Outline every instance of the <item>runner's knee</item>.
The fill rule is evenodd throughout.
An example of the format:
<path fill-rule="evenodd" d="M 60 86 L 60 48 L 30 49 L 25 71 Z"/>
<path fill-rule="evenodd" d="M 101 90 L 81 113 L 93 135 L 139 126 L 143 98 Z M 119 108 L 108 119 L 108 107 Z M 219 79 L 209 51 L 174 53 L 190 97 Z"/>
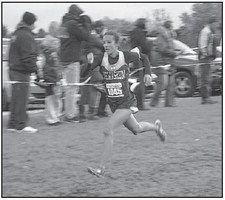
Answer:
<path fill-rule="evenodd" d="M 137 125 L 131 128 L 130 129 L 133 134 L 136 135 L 141 132 L 142 132 L 142 128 L 140 124 Z"/>
<path fill-rule="evenodd" d="M 109 136 L 113 136 L 113 130 L 109 127 L 108 127 L 104 129 L 103 132 L 104 136 L 111 137 Z"/>

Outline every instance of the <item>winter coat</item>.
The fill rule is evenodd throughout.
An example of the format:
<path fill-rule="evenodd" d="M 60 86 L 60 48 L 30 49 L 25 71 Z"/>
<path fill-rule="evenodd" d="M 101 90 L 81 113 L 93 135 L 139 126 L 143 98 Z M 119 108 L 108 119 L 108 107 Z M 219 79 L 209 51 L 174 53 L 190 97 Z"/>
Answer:
<path fill-rule="evenodd" d="M 66 13 L 63 17 L 62 24 L 60 30 L 60 38 L 61 42 L 60 51 L 60 56 L 61 62 L 68 64 L 74 62 L 79 62 L 81 58 L 81 45 L 82 41 L 87 41 L 89 36 L 89 31 L 82 26 L 82 25 L 77 18 L 73 15 L 69 13 Z"/>
<path fill-rule="evenodd" d="M 59 81 L 61 79 L 60 72 L 60 67 L 58 55 L 59 45 L 59 39 L 54 37 L 50 35 L 47 35 L 43 41 L 41 47 L 42 47 L 42 51 L 45 58 L 45 63 L 43 67 L 43 77 L 45 82 L 55 83 Z"/>
<path fill-rule="evenodd" d="M 199 51 L 199 59 L 209 58 L 214 59 L 216 58 L 216 39 L 215 34 L 213 34 L 209 26 L 207 24 L 201 31 L 199 35 L 198 43 Z"/>
<path fill-rule="evenodd" d="M 88 65 L 87 60 L 87 54 L 89 53 L 93 53 L 94 56 L 97 56 L 103 53 L 104 52 L 103 41 L 96 35 L 98 34 L 90 34 L 88 41 L 83 42 L 82 45 L 82 51 L 83 57 L 82 61 L 83 64 L 81 70 L 81 77 L 85 77 L 86 79 L 85 75 L 84 75 L 87 70 Z M 101 82 L 103 81 L 103 77 L 101 73 L 98 71 L 100 70 L 98 66 L 97 68 L 94 69 L 93 72 L 90 82 Z"/>
<path fill-rule="evenodd" d="M 150 51 L 150 46 L 148 40 L 147 42 L 146 34 L 147 32 L 143 29 L 139 27 L 136 27 L 135 29 L 131 31 L 130 36 L 131 49 L 136 48 L 134 47 L 139 47 L 141 48 L 141 52 L 145 54 L 149 55 Z"/>
<path fill-rule="evenodd" d="M 35 41 L 34 35 L 29 27 L 25 23 L 21 22 L 20 22 L 17 27 L 15 32 L 13 34 L 11 40 L 9 51 L 9 69 L 11 70 L 18 71 L 25 74 L 30 74 L 35 72 L 36 74 L 37 70 L 37 66 L 36 63 L 37 59 L 38 51 L 37 45 Z"/>
<path fill-rule="evenodd" d="M 177 54 L 173 46 L 173 38 L 171 32 L 167 29 L 163 27 L 160 27 L 158 31 L 157 39 L 153 42 L 155 43 L 154 50 L 153 60 L 152 64 L 156 66 L 161 65 L 172 64 L 173 60 L 176 56 Z"/>

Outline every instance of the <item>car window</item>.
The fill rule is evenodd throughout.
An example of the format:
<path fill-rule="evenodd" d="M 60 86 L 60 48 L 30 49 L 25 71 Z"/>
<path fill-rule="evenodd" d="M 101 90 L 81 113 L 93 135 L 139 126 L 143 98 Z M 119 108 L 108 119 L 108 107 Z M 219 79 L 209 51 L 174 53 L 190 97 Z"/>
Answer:
<path fill-rule="evenodd" d="M 191 54 L 196 55 L 197 53 L 188 46 L 180 41 L 176 40 L 173 40 L 173 42 L 175 50 L 178 50 L 182 52 L 182 54 Z"/>

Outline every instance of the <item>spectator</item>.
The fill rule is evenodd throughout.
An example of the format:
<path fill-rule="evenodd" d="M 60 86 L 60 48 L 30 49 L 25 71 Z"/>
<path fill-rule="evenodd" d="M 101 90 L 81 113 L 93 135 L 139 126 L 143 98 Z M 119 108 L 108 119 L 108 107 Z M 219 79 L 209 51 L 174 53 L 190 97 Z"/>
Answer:
<path fill-rule="evenodd" d="M 34 24 L 37 19 L 35 15 L 29 12 L 25 12 L 22 17 L 22 21 L 18 24 L 16 29 L 12 36 L 11 41 L 9 52 L 9 76 L 11 81 L 19 81 L 19 83 L 12 84 L 12 94 L 10 108 L 10 116 L 8 126 L 8 131 L 13 131 L 25 133 L 36 133 L 38 130 L 29 126 L 28 125 L 28 115 L 26 111 L 28 102 L 29 91 L 30 83 L 30 77 L 31 73 L 37 73 L 37 67 L 36 63 L 37 59 L 37 46 L 32 31 L 35 27 Z"/>
<path fill-rule="evenodd" d="M 99 119 L 96 115 L 99 104 L 100 93 L 94 85 L 95 84 L 103 83 L 102 82 L 103 78 L 100 72 L 98 67 L 93 73 L 89 83 L 94 84 L 92 85 L 82 86 L 81 89 L 81 97 L 79 105 L 80 111 L 80 120 L 82 120 L 85 118 L 84 111 L 84 104 L 88 103 L 89 110 L 89 114 L 88 119 L 93 120 Z M 81 71 L 82 76 L 85 76 L 85 74 L 83 75 L 83 72 L 86 71 L 87 65 L 87 56 L 90 56 L 92 53 L 92 56 L 97 55 L 103 52 L 104 49 L 102 41 L 98 38 L 94 34 L 90 34 L 88 41 L 84 41 L 82 44 L 82 49 L 83 65 Z M 81 23 L 86 27 L 88 27 L 88 31 L 91 33 L 92 27 L 92 23 L 91 18 L 86 15 L 82 15 L 81 18 Z"/>
<path fill-rule="evenodd" d="M 45 113 L 46 120 L 49 125 L 56 125 L 60 124 L 60 118 L 62 110 L 61 87 L 59 83 L 61 78 L 59 61 L 58 56 L 59 49 L 60 45 L 60 42 L 58 38 L 59 24 L 56 22 L 51 22 L 49 28 L 49 33 L 45 38 L 42 43 L 43 49 L 43 54 L 45 58 L 45 63 L 43 69 L 43 76 L 45 82 L 48 83 L 52 83 L 46 86 L 45 109 L 46 115 Z"/>
<path fill-rule="evenodd" d="M 165 106 L 167 107 L 171 107 L 175 106 L 174 96 L 175 90 L 175 73 L 176 69 L 174 67 L 173 62 L 174 58 L 178 55 L 178 52 L 176 52 L 173 46 L 173 37 L 174 35 L 172 29 L 172 22 L 169 20 L 164 23 L 162 27 L 160 27 L 158 31 L 155 50 L 156 54 L 154 60 L 156 60 L 152 64 L 158 67 L 152 72 L 154 73 L 158 76 L 156 82 L 156 90 L 154 94 L 150 105 L 153 107 L 157 106 L 161 92 L 166 88 Z M 166 70 L 157 66 L 167 65 L 167 64 L 171 65 L 170 69 Z M 165 80 L 168 80 L 168 83 L 165 83 Z"/>
<path fill-rule="evenodd" d="M 94 25 L 94 29 L 97 35 L 100 39 L 103 39 L 104 34 L 107 32 L 107 29 L 104 24 L 101 20 L 96 20 L 98 21 L 95 21 Z"/>
<path fill-rule="evenodd" d="M 150 52 L 150 48 L 149 44 L 147 40 L 146 20 L 145 18 L 144 18 L 139 18 L 135 23 L 135 28 L 131 31 L 130 35 L 131 49 L 132 49 L 136 47 L 140 47 L 141 51 L 141 53 L 143 53 L 149 56 Z"/>
<path fill-rule="evenodd" d="M 147 40 L 146 21 L 146 20 L 147 19 L 141 18 L 137 20 L 135 24 L 135 28 L 131 31 L 130 35 L 131 49 L 133 49 L 137 47 L 140 49 L 142 56 L 142 61 L 144 61 L 143 64 L 145 64 L 145 68 L 147 65 L 150 69 L 150 64 L 149 60 L 150 56 L 150 44 Z M 145 74 L 142 69 L 139 73 L 140 85 L 138 86 L 137 95 L 137 105 L 140 111 L 141 110 L 150 110 L 147 108 L 144 107 L 145 94 L 144 74 Z M 149 68 L 148 72 L 150 70 Z"/>
<path fill-rule="evenodd" d="M 201 31 L 199 35 L 198 41 L 199 53 L 200 70 L 201 78 L 201 85 L 200 90 L 202 102 L 200 103 L 205 104 L 212 104 L 216 103 L 216 102 L 210 99 L 211 93 L 211 68 L 210 63 L 211 65 L 212 60 L 216 58 L 216 40 L 215 36 L 216 30 L 218 27 L 218 23 L 216 18 L 214 17 L 210 17 L 207 24 L 206 25 Z"/>
<path fill-rule="evenodd" d="M 72 84 L 80 82 L 80 70 L 81 48 L 81 41 L 87 41 L 89 37 L 89 33 L 87 29 L 83 28 L 83 27 L 80 23 L 80 15 L 84 12 L 76 5 L 74 4 L 69 7 L 69 11 L 62 17 L 61 33 L 60 37 L 61 41 L 60 52 L 60 57 L 63 67 L 63 74 L 66 82 Z M 77 99 L 79 90 L 79 86 L 73 85 L 67 85 L 65 91 L 65 121 L 70 122 L 79 122 L 78 112 Z"/>
<path fill-rule="evenodd" d="M 99 90 L 101 91 L 100 95 L 100 99 L 99 99 L 97 115 L 99 117 L 107 117 L 108 115 L 107 111 L 106 110 L 107 102 L 106 95 L 104 91 L 105 90 Z M 96 36 L 102 40 L 104 35 L 107 31 L 107 29 L 104 24 L 101 20 L 99 20 L 94 23 L 94 27 L 96 34 Z M 99 72 L 99 67 L 98 67 L 94 69 L 94 73 L 97 77 L 95 78 L 99 77 L 99 78 L 95 80 L 98 80 L 100 82 L 102 82 L 102 80 L 101 76 Z"/>

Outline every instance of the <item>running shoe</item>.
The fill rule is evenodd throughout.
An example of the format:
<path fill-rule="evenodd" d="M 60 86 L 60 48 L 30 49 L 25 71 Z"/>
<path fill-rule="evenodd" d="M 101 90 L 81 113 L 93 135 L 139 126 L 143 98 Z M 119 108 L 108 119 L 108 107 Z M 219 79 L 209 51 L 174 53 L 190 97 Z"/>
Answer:
<path fill-rule="evenodd" d="M 96 168 L 88 167 L 87 169 L 89 173 L 98 177 L 100 177 L 104 176 L 105 171 L 104 170 L 100 168 Z"/>
<path fill-rule="evenodd" d="M 6 131 L 14 132 L 17 130 L 13 128 L 9 128 L 5 130 L 8 130 Z"/>
<path fill-rule="evenodd" d="M 97 116 L 100 117 L 108 117 L 109 116 L 107 112 L 105 111 L 101 112 L 98 112 Z"/>
<path fill-rule="evenodd" d="M 29 126 L 27 127 L 26 127 L 21 130 L 17 130 L 18 133 L 34 133 L 38 132 L 38 129 L 33 128 Z"/>
<path fill-rule="evenodd" d="M 64 120 L 65 122 L 74 123 L 79 123 L 80 122 L 78 117 L 69 118 L 65 117 Z"/>
<path fill-rule="evenodd" d="M 156 132 L 158 136 L 162 142 L 165 142 L 166 138 L 167 135 L 165 131 L 163 130 L 161 121 L 160 120 L 156 120 L 155 123 L 155 124 L 157 127 L 157 128 Z"/>

